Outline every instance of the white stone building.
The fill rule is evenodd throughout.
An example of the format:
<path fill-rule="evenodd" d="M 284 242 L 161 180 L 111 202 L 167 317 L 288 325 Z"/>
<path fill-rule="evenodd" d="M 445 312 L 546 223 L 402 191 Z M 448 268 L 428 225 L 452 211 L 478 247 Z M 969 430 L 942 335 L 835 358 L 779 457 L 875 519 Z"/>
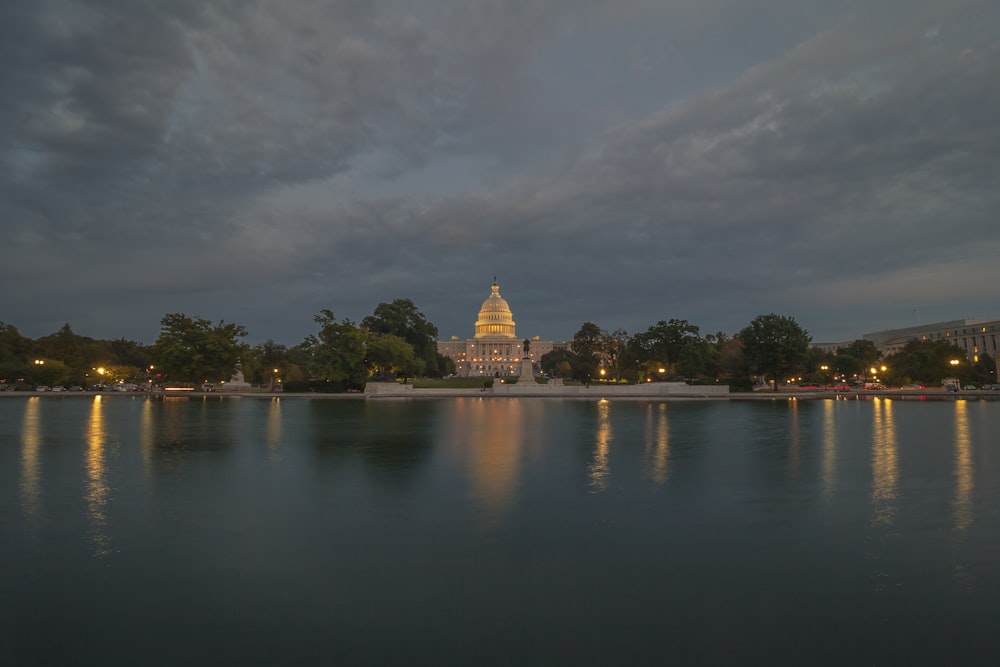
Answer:
<path fill-rule="evenodd" d="M 537 371 L 537 365 L 543 355 L 559 347 L 566 348 L 567 344 L 541 340 L 536 336 L 526 339 L 519 339 L 516 333 L 516 324 L 507 301 L 500 295 L 498 284 L 494 278 L 490 295 L 483 303 L 475 323 L 475 333 L 473 338 L 463 340 L 453 335 L 450 340 L 438 340 L 437 345 L 438 353 L 449 357 L 455 362 L 457 375 L 464 377 L 503 377 L 519 375 L 523 358 L 529 358 Z M 529 349 L 525 353 L 525 342 Z"/>
<path fill-rule="evenodd" d="M 863 339 L 872 341 L 883 355 L 890 355 L 900 350 L 910 341 L 915 340 L 946 341 L 964 350 L 969 361 L 973 363 L 977 362 L 981 354 L 987 354 L 996 361 L 1000 347 L 1000 320 L 964 319 L 863 334 Z"/>

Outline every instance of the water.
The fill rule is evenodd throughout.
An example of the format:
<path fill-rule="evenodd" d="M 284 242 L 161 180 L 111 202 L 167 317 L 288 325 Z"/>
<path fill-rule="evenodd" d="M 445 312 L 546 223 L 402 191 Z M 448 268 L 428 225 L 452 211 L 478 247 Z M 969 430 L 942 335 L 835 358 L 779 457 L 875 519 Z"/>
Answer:
<path fill-rule="evenodd" d="M 744 402 L 614 402 L 467 398 L 403 401 L 189 397 L 166 399 L 68 396 L 2 398 L 0 412 L 0 664 L 145 664 L 680 664 L 993 665 L 1000 650 L 996 629 L 1000 616 L 1000 402 L 867 400 Z"/>

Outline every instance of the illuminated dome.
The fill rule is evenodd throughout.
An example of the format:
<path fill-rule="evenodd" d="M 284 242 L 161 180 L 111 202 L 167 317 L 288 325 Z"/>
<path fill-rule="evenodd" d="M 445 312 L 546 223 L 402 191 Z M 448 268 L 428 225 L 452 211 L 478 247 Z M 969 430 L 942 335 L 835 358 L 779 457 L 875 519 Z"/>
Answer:
<path fill-rule="evenodd" d="M 491 290 L 491 295 L 484 301 L 475 324 L 475 339 L 492 338 L 512 339 L 516 337 L 515 330 L 515 323 L 507 301 L 499 293 L 499 287 L 495 278 Z"/>

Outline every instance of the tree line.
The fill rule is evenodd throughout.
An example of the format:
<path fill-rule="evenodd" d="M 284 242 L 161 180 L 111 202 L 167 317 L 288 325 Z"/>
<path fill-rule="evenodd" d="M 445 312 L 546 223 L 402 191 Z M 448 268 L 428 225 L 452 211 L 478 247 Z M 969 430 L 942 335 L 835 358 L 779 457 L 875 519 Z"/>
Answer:
<path fill-rule="evenodd" d="M 720 332 L 701 336 L 699 327 L 683 319 L 662 320 L 632 336 L 621 330 L 606 331 L 592 322 L 585 322 L 573 338 L 570 349 L 557 349 L 541 358 L 541 367 L 548 374 L 582 381 L 646 382 L 681 380 L 696 384 L 727 384 L 735 390 L 750 390 L 754 384 L 765 384 L 777 391 L 782 385 L 797 384 L 837 385 L 863 382 L 875 378 L 888 386 L 902 386 L 912 383 L 939 384 L 943 377 L 954 376 L 965 382 L 980 384 L 996 381 L 995 361 L 988 355 L 980 355 L 975 363 L 969 363 L 964 350 L 946 341 L 913 340 L 890 356 L 883 357 L 872 341 L 859 339 L 831 351 L 811 347 L 811 336 L 793 318 L 772 313 L 758 316 L 732 337 Z"/>
<path fill-rule="evenodd" d="M 292 348 L 270 340 L 253 346 L 243 342 L 248 330 L 242 325 L 173 313 L 163 316 L 158 337 L 152 346 L 129 340 L 100 340 L 77 335 L 67 323 L 56 333 L 33 340 L 22 335 L 14 325 L 0 323 L 0 384 L 7 386 L 58 385 L 88 387 L 117 384 L 218 384 L 228 381 L 238 368 L 253 386 L 294 390 L 342 391 L 361 388 L 371 377 L 441 377 L 454 373 L 454 362 L 436 351 L 437 330 L 408 298 L 380 304 L 358 324 L 346 318 L 339 321 L 331 310 L 323 310 L 313 318 L 318 329 Z"/>
<path fill-rule="evenodd" d="M 255 386 L 290 390 L 344 391 L 361 388 L 368 380 L 446 376 L 456 372 L 453 360 L 437 353 L 438 330 L 408 298 L 380 304 L 360 322 L 336 318 L 332 310 L 324 310 L 313 317 L 318 329 L 292 348 L 270 341 L 253 346 L 243 343 L 248 331 L 241 325 L 175 313 L 164 315 L 157 340 L 152 346 L 124 339 L 98 340 L 75 334 L 68 323 L 55 333 L 35 340 L 22 336 L 14 326 L 0 322 L 0 385 L 78 385 L 82 387 L 120 383 L 225 383 L 239 367 L 247 381 Z M 727 384 L 737 390 L 767 383 L 775 389 L 790 382 L 829 384 L 878 374 L 887 384 L 936 383 L 946 376 L 959 376 L 963 381 L 986 382 L 995 376 L 995 363 L 987 355 L 970 365 L 961 349 L 942 341 L 912 341 L 886 364 L 871 341 L 857 340 L 830 353 L 810 347 L 811 336 L 791 317 L 774 314 L 760 315 L 732 337 L 722 332 L 701 335 L 699 327 L 683 319 L 660 320 L 645 330 L 631 335 L 620 329 L 608 331 L 589 321 L 583 324 L 567 349 L 557 349 L 539 359 L 545 374 L 582 381 L 640 382 L 682 380 L 697 384 Z"/>

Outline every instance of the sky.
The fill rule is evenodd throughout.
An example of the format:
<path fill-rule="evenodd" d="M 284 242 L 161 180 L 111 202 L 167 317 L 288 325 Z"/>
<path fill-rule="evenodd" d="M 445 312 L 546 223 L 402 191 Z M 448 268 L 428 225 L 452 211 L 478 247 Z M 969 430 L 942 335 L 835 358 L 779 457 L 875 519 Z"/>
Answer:
<path fill-rule="evenodd" d="M 35 339 L 69 324 L 78 335 L 154 343 L 164 314 L 179 313 L 246 326 L 250 344 L 271 340 L 291 347 L 319 329 L 313 318 L 324 309 L 357 323 L 382 302 L 409 298 L 444 337 L 472 337 L 477 313 L 495 277 L 512 308 L 519 335 L 566 341 L 586 322 L 637 334 L 660 320 L 685 319 L 705 333 L 736 333 L 761 313 L 791 316 L 818 342 L 851 341 L 868 332 L 963 318 L 1000 318 L 1000 2 L 954 0 L 532 0 L 527 2 L 464 0 L 146 0 L 6 0 L 0 4 L 0 268 L 0 320 Z"/>

